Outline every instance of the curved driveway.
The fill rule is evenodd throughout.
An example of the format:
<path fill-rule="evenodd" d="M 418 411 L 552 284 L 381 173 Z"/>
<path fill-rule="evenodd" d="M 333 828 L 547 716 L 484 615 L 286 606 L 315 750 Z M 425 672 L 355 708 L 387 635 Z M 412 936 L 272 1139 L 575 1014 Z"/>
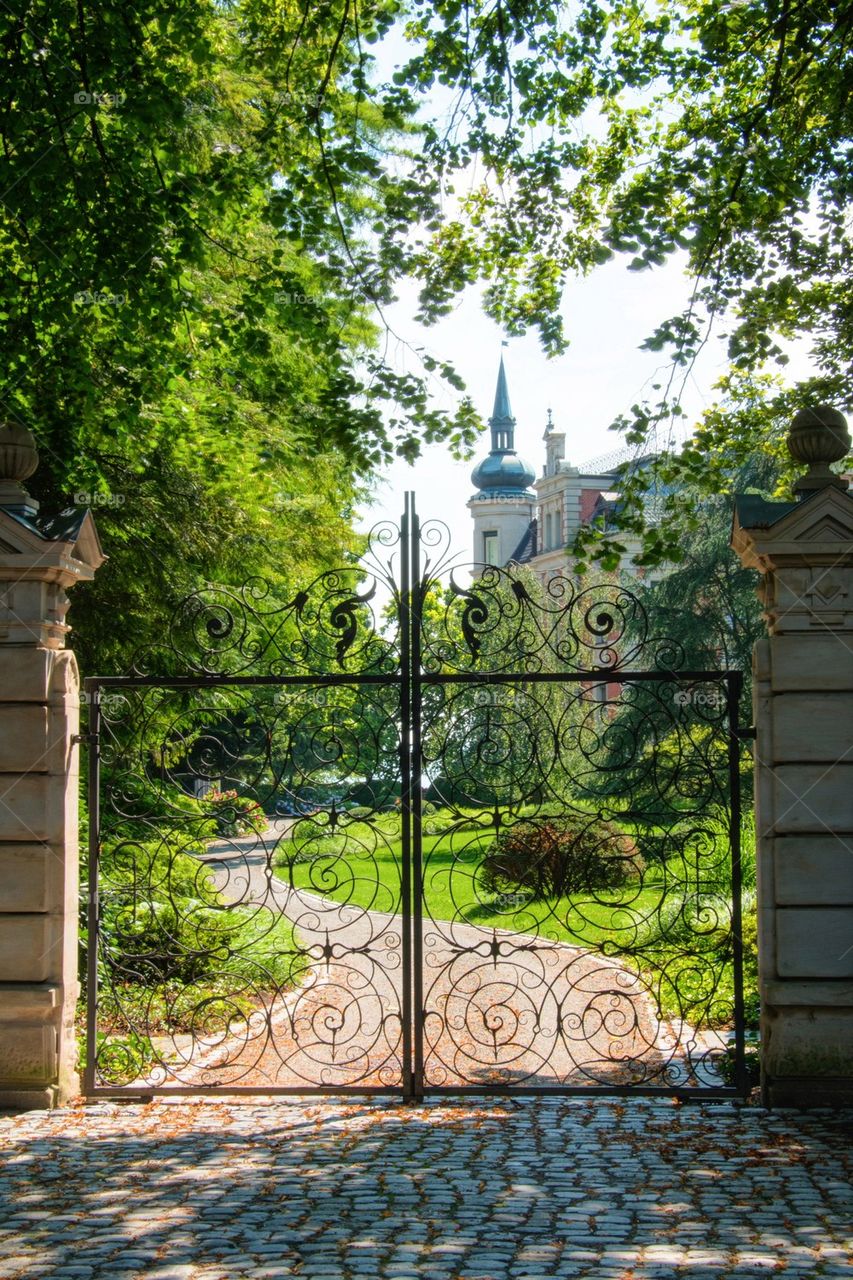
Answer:
<path fill-rule="evenodd" d="M 653 1005 L 637 977 L 617 962 L 583 948 L 469 923 L 425 920 L 423 926 L 424 1079 L 427 1088 L 487 1087 L 497 1085 L 536 1087 L 717 1082 L 703 1056 L 709 1044 L 697 1045 L 690 1029 L 677 1030 L 656 1020 Z M 295 924 L 303 948 L 292 965 L 293 990 L 258 997 L 258 1012 L 247 1021 L 235 1017 L 226 1034 L 219 1029 L 184 1040 L 178 1066 L 172 1061 L 167 1084 L 299 1087 L 400 1087 L 402 1080 L 402 1038 L 403 942 L 398 914 L 343 904 L 279 880 L 271 869 L 277 843 L 288 836 L 293 823 L 281 819 L 265 837 L 242 837 L 209 846 L 207 862 L 226 901 L 251 905 L 265 928 L 283 914 Z"/>

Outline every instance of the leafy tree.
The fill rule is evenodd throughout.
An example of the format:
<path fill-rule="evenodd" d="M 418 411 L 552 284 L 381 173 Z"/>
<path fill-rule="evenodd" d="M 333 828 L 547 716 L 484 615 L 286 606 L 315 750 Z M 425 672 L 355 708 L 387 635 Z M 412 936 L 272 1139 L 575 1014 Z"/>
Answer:
<path fill-rule="evenodd" d="M 584 621 L 585 605 L 567 607 L 575 585 L 562 578 L 544 586 L 528 567 L 518 566 L 502 570 L 486 569 L 468 588 L 431 583 L 422 604 L 424 669 L 451 678 L 444 684 L 423 684 L 424 763 L 432 782 L 430 796 L 458 807 L 476 804 L 492 807 L 496 826 L 531 804 L 560 807 L 569 796 L 576 795 L 584 763 L 579 743 L 581 725 L 598 722 L 602 687 L 583 682 L 535 680 L 536 673 L 546 676 L 593 666 L 596 640 Z M 483 682 L 454 683 L 452 675 L 483 673 Z"/>
<path fill-rule="evenodd" d="M 390 298 L 392 265 L 378 250 L 386 223 L 407 224 L 397 185 L 382 167 L 403 120 L 366 100 L 359 42 L 387 30 L 394 8 L 383 3 L 364 6 L 358 26 L 327 7 L 305 14 L 294 6 L 185 0 L 177 5 L 37 1 L 7 5 L 0 16 L 0 43 L 14 90 L 0 105 L 2 217 L 0 339 L 5 354 L 0 379 L 1 410 L 34 429 L 43 461 L 33 491 L 51 509 L 75 494 L 96 506 L 110 561 L 73 612 L 85 669 L 120 668 L 181 595 L 202 581 L 232 581 L 256 572 L 274 577 L 284 593 L 355 547 L 348 525 L 359 483 L 384 456 L 416 451 L 418 436 L 465 438 L 471 413 L 463 404 L 455 422 L 428 405 L 424 384 L 384 363 L 374 311 Z M 110 622 L 122 616 L 132 638 L 124 645 Z"/>
<path fill-rule="evenodd" d="M 779 470 L 772 457 L 757 456 L 728 476 L 714 467 L 718 490 L 713 498 L 694 491 L 682 496 L 682 507 L 691 504 L 675 532 L 682 549 L 679 561 L 655 584 L 643 592 L 642 598 L 651 635 L 676 637 L 684 652 L 684 664 L 687 669 L 730 668 L 744 673 L 748 698 L 751 657 L 755 641 L 763 634 L 760 605 L 756 594 L 754 574 L 742 567 L 729 546 L 733 492 L 771 493 Z"/>
<path fill-rule="evenodd" d="M 677 641 L 680 660 L 675 670 L 711 671 L 734 670 L 744 674 L 739 716 L 743 724 L 751 723 L 751 660 L 754 644 L 764 630 L 753 574 L 741 566 L 729 545 L 733 491 L 769 492 L 776 481 L 780 467 L 772 457 L 758 455 L 745 466 L 727 470 L 719 458 L 711 468 L 719 491 L 715 497 L 704 496 L 695 488 L 689 493 L 690 507 L 670 534 L 682 546 L 681 558 L 662 579 L 641 593 L 649 635 Z M 673 808 L 673 799 L 682 796 L 692 805 L 696 797 L 708 796 L 709 803 L 727 802 L 727 717 L 724 684 L 710 680 L 691 685 L 674 682 L 634 686 L 620 704 L 608 734 L 610 789 L 628 789 L 635 809 Z M 751 795 L 751 772 L 744 757 L 740 783 L 744 797 Z M 711 797 L 706 789 L 716 777 L 719 794 Z"/>
<path fill-rule="evenodd" d="M 184 0 L 180 5 L 60 2 L 7 6 L 0 39 L 15 92 L 0 114 L 4 153 L 4 398 L 9 409 L 28 419 L 75 484 L 75 459 L 99 456 L 104 438 L 120 443 L 139 462 L 157 441 L 180 429 L 179 403 L 159 412 L 163 389 L 197 370 L 200 352 L 212 352 L 231 386 L 253 387 L 258 379 L 287 396 L 285 369 L 265 358 L 279 333 L 311 363 L 316 381 L 302 432 L 337 448 L 362 468 L 415 443 L 410 429 L 383 421 L 382 398 L 398 397 L 427 433 L 449 430 L 444 415 L 428 413 L 418 387 L 373 357 L 365 303 L 380 304 L 390 297 L 389 268 L 377 248 L 385 222 L 401 219 L 395 184 L 382 170 L 390 129 L 401 124 L 364 100 L 363 65 L 356 43 L 387 30 L 393 8 L 383 3 L 365 6 L 357 22 L 322 6 L 309 15 L 292 6 Z"/>
<path fill-rule="evenodd" d="M 465 446 L 475 419 L 466 399 L 452 418 L 432 407 L 427 380 L 435 375 L 459 386 L 452 368 L 425 355 L 421 374 L 400 370 L 377 344 L 399 279 L 420 279 L 422 318 L 436 323 L 466 286 L 484 280 L 486 309 L 510 333 L 536 327 L 549 353 L 565 349 L 558 307 L 565 280 L 619 254 L 640 271 L 681 255 L 693 284 L 688 309 L 657 324 L 646 345 L 671 356 L 672 372 L 656 402 L 636 405 L 621 424 L 638 444 L 653 437 L 656 422 L 678 411 L 678 385 L 714 324 L 728 324 L 731 370 L 721 411 L 712 411 L 687 454 L 660 464 L 694 480 L 709 440 L 743 458 L 755 443 L 738 438 L 744 416 L 764 441 L 791 404 L 792 393 L 758 382 L 765 363 L 782 364 L 784 341 L 808 337 L 817 374 L 795 394 L 844 401 L 850 393 L 849 83 L 853 5 L 791 0 L 584 0 L 572 10 L 549 1 L 370 0 L 359 6 L 150 1 L 129 7 L 118 0 L 13 0 L 0 14 L 0 43 L 14 89 L 0 105 L 2 216 L 2 405 L 35 429 L 44 456 L 40 497 L 81 490 L 127 498 L 132 487 L 173 474 L 202 531 L 160 522 L 164 504 L 134 515 L 128 501 L 110 534 L 125 539 L 136 568 L 150 548 L 164 566 L 144 583 L 151 600 L 187 550 L 192 574 L 205 559 L 208 579 L 264 561 L 268 483 L 300 497 L 314 488 L 313 458 L 330 459 L 320 505 L 352 497 L 333 460 L 359 478 L 395 452 L 412 458 L 425 438 Z M 394 30 L 409 46 L 389 83 L 383 83 L 370 56 Z M 300 558 L 310 538 L 271 543 L 267 563 Z M 649 562 L 671 555 L 674 544 L 660 525 L 647 542 Z M 234 524 L 211 556 L 212 528 L 223 523 L 220 503 Z M 642 480 L 625 482 L 627 525 Z"/>
<path fill-rule="evenodd" d="M 436 121 L 426 127 L 420 162 L 424 173 L 438 173 L 448 190 L 477 161 L 477 180 L 458 192 L 456 209 L 423 244 L 424 314 L 433 319 L 449 308 L 463 283 L 486 280 L 486 308 L 511 333 L 537 325 L 547 349 L 558 353 L 565 345 L 557 309 L 566 277 L 620 255 L 631 270 L 648 271 L 670 259 L 683 260 L 691 286 L 684 312 L 659 319 L 645 346 L 669 354 L 672 366 L 656 400 L 635 405 L 618 423 L 639 446 L 653 438 L 657 422 L 679 414 L 679 385 L 715 326 L 727 328 L 730 373 L 722 388 L 726 413 L 752 392 L 764 367 L 786 363 L 785 342 L 802 339 L 810 348 L 815 374 L 796 389 L 795 402 L 851 401 L 851 318 L 850 161 L 853 4 L 787 0 L 584 0 L 571 8 L 545 0 L 464 4 L 412 0 L 408 33 L 418 48 L 396 77 L 403 102 L 443 85 L 453 97 L 450 128 Z M 774 393 L 764 385 L 760 428 L 765 439 L 790 408 L 791 392 Z M 739 442 L 736 417 L 721 434 L 743 460 L 752 442 Z M 721 435 L 720 415 L 712 413 L 702 432 Z M 660 558 L 660 536 L 648 553 Z"/>

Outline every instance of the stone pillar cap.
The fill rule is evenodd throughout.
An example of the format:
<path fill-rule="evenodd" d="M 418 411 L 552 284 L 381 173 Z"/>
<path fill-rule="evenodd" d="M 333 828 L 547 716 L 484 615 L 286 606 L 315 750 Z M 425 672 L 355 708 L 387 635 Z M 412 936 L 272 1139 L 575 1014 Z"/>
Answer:
<path fill-rule="evenodd" d="M 27 493 L 22 483 L 36 471 L 39 461 L 35 440 L 28 428 L 16 423 L 0 423 L 0 506 L 27 515 L 35 515 L 40 505 Z"/>
<path fill-rule="evenodd" d="M 786 442 L 790 455 L 798 462 L 808 464 L 808 472 L 794 483 L 794 492 L 800 500 L 810 493 L 829 486 L 847 490 L 847 480 L 830 470 L 830 464 L 846 457 L 851 449 L 851 439 L 844 415 L 830 405 L 819 405 L 812 408 L 804 408 L 795 415 Z"/>

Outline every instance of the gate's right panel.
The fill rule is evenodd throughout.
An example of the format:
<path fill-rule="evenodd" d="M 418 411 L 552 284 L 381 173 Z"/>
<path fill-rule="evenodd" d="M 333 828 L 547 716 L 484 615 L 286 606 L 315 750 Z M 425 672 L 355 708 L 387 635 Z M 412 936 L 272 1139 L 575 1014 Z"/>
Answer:
<path fill-rule="evenodd" d="M 492 569 L 466 589 L 451 592 L 426 626 L 418 691 L 423 811 L 416 848 L 415 882 L 422 922 L 416 922 L 416 1072 L 423 1091 L 470 1089 L 652 1091 L 726 1091 L 742 1084 L 742 1033 L 737 675 L 674 670 L 675 647 L 647 647 L 639 601 L 616 586 L 590 600 L 535 589 Z M 646 669 L 627 669 L 626 661 L 652 659 Z"/>

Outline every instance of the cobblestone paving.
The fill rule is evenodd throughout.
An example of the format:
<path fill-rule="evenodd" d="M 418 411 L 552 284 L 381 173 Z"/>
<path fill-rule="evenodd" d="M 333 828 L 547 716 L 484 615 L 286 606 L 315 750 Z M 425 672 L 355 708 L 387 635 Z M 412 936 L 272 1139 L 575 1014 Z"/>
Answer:
<path fill-rule="evenodd" d="M 648 1277 L 716 1278 L 767 1275 L 838 1277 L 850 1275 L 844 1235 L 853 1217 L 850 1171 L 853 1116 L 766 1111 L 726 1104 L 570 1099 L 471 1100 L 420 1107 L 323 1099 L 322 1101 L 108 1103 L 0 1118 L 0 1277 L 45 1280 L 269 1280 L 290 1276 L 323 1280 L 537 1280 L 555 1276 L 635 1280 Z"/>

